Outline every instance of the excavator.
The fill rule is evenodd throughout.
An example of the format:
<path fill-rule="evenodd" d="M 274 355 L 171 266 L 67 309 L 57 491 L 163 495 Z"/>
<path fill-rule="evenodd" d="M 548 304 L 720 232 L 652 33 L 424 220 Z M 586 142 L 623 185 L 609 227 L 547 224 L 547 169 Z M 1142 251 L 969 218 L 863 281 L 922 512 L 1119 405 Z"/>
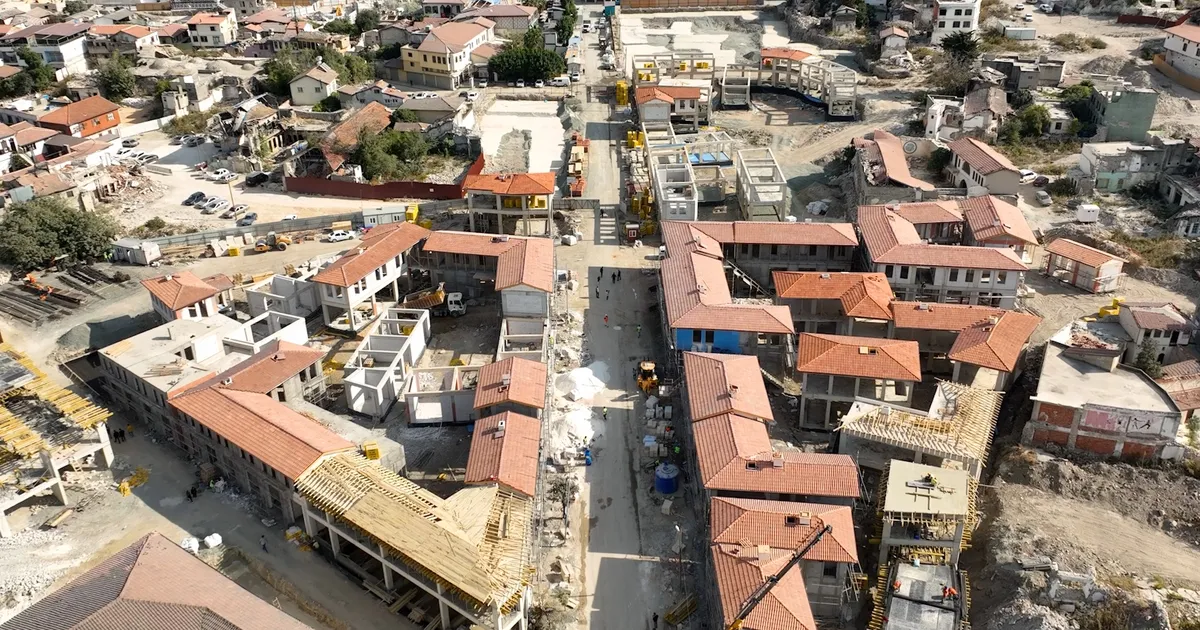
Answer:
<path fill-rule="evenodd" d="M 737 614 L 729 624 L 725 630 L 741 630 L 747 618 L 787 573 L 795 567 L 821 540 L 825 535 L 831 533 L 832 525 L 823 524 L 820 528 L 814 531 L 806 543 L 800 548 L 794 552 L 790 560 L 776 573 L 765 580 L 763 584 L 758 587 L 743 604 Z"/>

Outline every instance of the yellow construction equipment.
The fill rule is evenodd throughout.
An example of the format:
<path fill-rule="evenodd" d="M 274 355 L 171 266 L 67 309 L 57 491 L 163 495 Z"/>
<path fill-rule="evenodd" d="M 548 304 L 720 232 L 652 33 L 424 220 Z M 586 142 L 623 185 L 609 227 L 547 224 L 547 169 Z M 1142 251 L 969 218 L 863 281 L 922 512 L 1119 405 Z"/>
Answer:
<path fill-rule="evenodd" d="M 405 214 L 405 221 L 408 223 L 417 223 L 419 212 L 419 204 L 411 204 L 406 207 Z"/>
<path fill-rule="evenodd" d="M 657 387 L 659 380 L 656 371 L 656 363 L 649 361 L 644 361 L 639 363 L 639 368 L 637 378 L 638 387 L 644 392 L 649 393 Z"/>
<path fill-rule="evenodd" d="M 1107 316 L 1119 316 L 1121 304 L 1124 302 L 1125 298 L 1121 297 L 1114 297 L 1111 304 L 1112 305 L 1101 307 L 1098 312 L 1098 317 L 1103 318 Z"/>
<path fill-rule="evenodd" d="M 257 240 L 255 247 L 255 252 L 266 252 L 274 249 L 280 251 L 285 251 L 293 242 L 289 236 L 283 235 L 278 235 L 274 232 L 269 232 L 266 236 Z"/>
<path fill-rule="evenodd" d="M 618 106 L 629 106 L 629 94 L 627 81 L 619 80 L 616 84 L 616 101 Z"/>
<path fill-rule="evenodd" d="M 365 458 L 371 460 L 379 460 L 381 457 L 380 449 L 376 440 L 370 440 L 362 442 L 362 450 Z"/>

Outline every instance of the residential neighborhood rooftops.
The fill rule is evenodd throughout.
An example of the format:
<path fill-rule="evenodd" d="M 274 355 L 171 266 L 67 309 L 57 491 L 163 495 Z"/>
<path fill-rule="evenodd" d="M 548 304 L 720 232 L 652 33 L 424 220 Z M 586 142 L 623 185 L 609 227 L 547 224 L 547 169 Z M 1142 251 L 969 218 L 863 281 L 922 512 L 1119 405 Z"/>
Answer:
<path fill-rule="evenodd" d="M 156 532 L 142 537 L 2 624 L 6 630 L 67 630 L 79 628 L 102 630 L 169 627 L 175 630 L 309 630 L 307 626 L 253 594 L 160 534 Z"/>
<path fill-rule="evenodd" d="M 883 273 L 773 271 L 772 276 L 778 299 L 810 299 L 839 300 L 844 314 L 849 317 L 883 320 L 893 319 L 890 304 L 894 296 L 887 280 Z"/>
<path fill-rule="evenodd" d="M 826 525 L 833 526 L 833 531 L 822 539 L 810 552 L 806 560 L 829 562 L 858 563 L 858 558 L 852 510 L 850 506 L 726 497 L 712 497 L 710 507 L 711 537 L 712 543 L 738 545 L 748 548 L 763 545 L 776 549 L 794 550 L 802 547 L 814 531 Z"/>
<path fill-rule="evenodd" d="M 538 457 L 541 431 L 540 422 L 535 418 L 508 411 L 476 420 L 471 441 L 464 480 L 467 484 L 498 483 L 531 498 L 535 493 L 539 461 Z"/>
<path fill-rule="evenodd" d="M 465 180 L 464 187 L 468 193 L 482 191 L 505 195 L 539 195 L 554 194 L 556 186 L 555 182 L 556 178 L 556 173 L 514 173 L 510 174 L 490 174 L 468 175 Z"/>
<path fill-rule="evenodd" d="M 824 374 L 884 380 L 921 381 L 921 366 L 917 342 L 878 338 L 808 333 L 801 333 L 798 338 L 798 355 L 796 371 L 800 373 Z"/>
<path fill-rule="evenodd" d="M 895 301 L 891 304 L 896 328 L 950 331 L 960 331 L 982 321 L 986 321 L 991 317 L 998 317 L 1007 311 L 1003 309 L 977 305 L 945 304 L 940 303 Z"/>
<path fill-rule="evenodd" d="M 323 349 L 300 345 L 276 339 L 267 344 L 257 353 L 218 374 L 214 374 L 205 379 L 193 383 L 182 390 L 188 391 L 218 384 L 225 389 L 264 394 L 270 394 L 284 382 L 325 357 L 326 353 Z"/>
<path fill-rule="evenodd" d="M 1008 158 L 989 145 L 970 137 L 963 137 L 949 143 L 948 148 L 965 162 L 973 169 L 984 175 L 989 175 L 1001 171 L 1010 171 L 1014 172 L 1018 170 Z"/>
<path fill-rule="evenodd" d="M 218 25 L 222 23 L 227 19 L 226 15 L 202 12 L 194 15 L 187 21 L 187 24 L 192 25 Z"/>
<path fill-rule="evenodd" d="M 554 289 L 553 244 L 548 238 L 490 235 L 486 234 L 441 230 L 431 233 L 422 247 L 423 251 L 477 255 L 497 258 L 495 286 L 496 291 L 522 286 L 551 293 Z"/>
<path fill-rule="evenodd" d="M 755 221 L 734 221 L 730 222 L 710 221 L 696 221 L 694 222 L 670 222 L 687 226 L 694 230 L 698 230 L 721 244 L 806 245 L 844 246 L 851 247 L 858 245 L 852 223 L 810 223 L 806 222 L 786 223 L 778 223 Z"/>
<path fill-rule="evenodd" d="M 219 289 L 198 278 L 191 271 L 184 270 L 174 273 L 145 280 L 141 283 L 148 291 L 168 308 L 177 311 L 193 305 L 219 293 Z"/>
<path fill-rule="evenodd" d="M 1003 238 L 1015 239 L 1028 244 L 1037 244 L 1037 239 L 1019 208 L 994 196 L 988 195 L 978 197 L 961 199 L 956 201 L 966 220 L 975 239 L 980 242 Z"/>
<path fill-rule="evenodd" d="M 324 63 L 317 63 L 316 65 L 293 78 L 289 83 L 292 83 L 303 78 L 310 78 L 324 84 L 329 85 L 336 83 L 338 76 L 337 72 Z"/>
<path fill-rule="evenodd" d="M 491 406 L 510 402 L 538 409 L 544 408 L 545 404 L 547 384 L 547 369 L 544 363 L 517 357 L 511 357 L 506 359 L 483 366 L 480 370 L 475 392 L 474 406 L 476 410 Z"/>
<path fill-rule="evenodd" d="M 732 623 L 744 604 L 766 581 L 777 573 L 790 561 L 793 550 L 769 550 L 760 554 L 757 549 L 747 549 L 737 545 L 712 545 L 713 568 L 725 627 Z M 747 630 L 816 630 L 817 626 L 813 616 L 802 574 L 796 569 L 784 574 L 774 587 L 746 618 L 741 627 Z"/>
<path fill-rule="evenodd" d="M 73 125 L 111 113 L 117 112 L 120 106 L 98 95 L 89 97 L 53 110 L 39 117 L 39 122 L 61 125 Z"/>
<path fill-rule="evenodd" d="M 462 12 L 456 19 L 462 19 L 474 17 L 485 17 L 489 18 L 502 17 L 530 17 L 537 13 L 537 9 L 531 6 L 512 4 L 495 4 L 483 7 Z"/>
<path fill-rule="evenodd" d="M 864 206 L 859 208 L 858 227 L 871 260 L 877 264 L 893 264 L 918 266 L 997 270 L 1002 271 L 1025 271 L 1027 267 L 1013 250 L 1007 247 L 977 247 L 927 244 L 922 240 L 912 223 L 891 210 L 877 206 Z"/>
<path fill-rule="evenodd" d="M 1049 243 L 1046 247 L 1046 251 L 1080 263 L 1086 266 L 1097 268 L 1112 261 L 1129 262 L 1120 257 L 1069 239 L 1061 238 Z"/>
<path fill-rule="evenodd" d="M 964 219 L 963 214 L 956 206 L 956 202 L 947 200 L 941 201 L 917 202 L 881 205 L 871 205 L 859 206 L 860 210 L 864 208 L 884 208 L 893 212 L 914 225 L 948 223 L 961 223 Z"/>
<path fill-rule="evenodd" d="M 750 355 L 720 354 L 685 352 L 683 356 L 683 365 L 686 376 L 688 400 L 691 420 L 696 421 L 727 413 L 732 413 L 767 422 L 774 422 L 773 413 L 761 374 L 757 357 Z"/>
<path fill-rule="evenodd" d="M 339 258 L 312 277 L 313 282 L 343 287 L 352 286 L 389 261 L 404 254 L 430 235 L 430 231 L 420 226 L 410 223 L 394 223 L 373 228 L 363 239 L 359 246 L 346 252 Z"/>
<path fill-rule="evenodd" d="M 1190 318 L 1171 302 L 1123 302 L 1120 308 L 1127 309 L 1138 327 L 1144 330 L 1178 331 L 1189 330 L 1193 327 Z"/>
<path fill-rule="evenodd" d="M 1165 29 L 1165 33 L 1179 37 L 1192 42 L 1196 42 L 1200 43 L 1200 26 L 1187 22 Z"/>
<path fill-rule="evenodd" d="M 416 48 L 420 51 L 425 52 L 441 53 L 462 52 L 471 41 L 486 32 L 488 28 L 468 22 L 450 22 L 431 28 L 428 34 Z"/>

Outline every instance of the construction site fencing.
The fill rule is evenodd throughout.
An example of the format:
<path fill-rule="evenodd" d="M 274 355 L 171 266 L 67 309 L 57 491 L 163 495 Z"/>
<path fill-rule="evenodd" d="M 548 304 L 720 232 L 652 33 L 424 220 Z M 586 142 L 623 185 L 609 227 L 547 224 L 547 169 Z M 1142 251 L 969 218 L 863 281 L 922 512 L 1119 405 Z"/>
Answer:
<path fill-rule="evenodd" d="M 287 192 L 377 200 L 400 199 L 427 199 L 444 200 L 465 198 L 465 176 L 461 182 L 454 184 L 438 184 L 426 182 L 404 181 L 392 181 L 375 184 L 335 180 L 317 177 L 284 177 L 284 187 Z M 466 171 L 467 176 L 480 174 L 484 167 L 484 157 L 482 152 Z"/>
<path fill-rule="evenodd" d="M 567 197 L 565 198 L 557 198 L 553 200 L 552 210 L 571 210 L 590 209 L 594 210 L 600 206 L 600 202 L 598 199 L 584 198 Z"/>
<path fill-rule="evenodd" d="M 353 212 L 296 219 L 285 221 L 258 223 L 250 226 L 215 229 L 155 238 L 146 240 L 157 244 L 161 248 L 181 246 L 204 246 L 213 240 L 218 240 L 250 234 L 254 236 L 264 236 L 270 232 L 281 234 L 304 231 L 329 229 L 333 222 L 350 221 L 356 226 L 362 226 L 362 212 Z"/>
<path fill-rule="evenodd" d="M 1164 17 L 1152 15 L 1128 14 L 1118 15 L 1116 21 L 1119 24 L 1125 24 L 1148 25 L 1164 29 L 1184 24 L 1196 11 L 1192 11 L 1172 19 L 1168 19 Z"/>

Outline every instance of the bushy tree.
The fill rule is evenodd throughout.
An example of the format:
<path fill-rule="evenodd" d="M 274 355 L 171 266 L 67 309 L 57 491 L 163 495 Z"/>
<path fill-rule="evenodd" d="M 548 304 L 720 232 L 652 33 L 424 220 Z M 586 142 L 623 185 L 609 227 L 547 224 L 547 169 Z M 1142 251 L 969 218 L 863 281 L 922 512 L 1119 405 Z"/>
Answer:
<path fill-rule="evenodd" d="M 1139 353 L 1135 356 L 1134 366 L 1144 372 L 1152 378 L 1159 378 L 1162 374 L 1162 366 L 1158 363 L 1156 354 L 1148 338 L 1143 340 L 1140 346 Z"/>
<path fill-rule="evenodd" d="M 355 35 L 359 35 L 366 31 L 372 30 L 378 28 L 380 24 L 380 15 L 378 11 L 374 9 L 359 10 L 356 16 L 354 24 L 356 31 Z"/>
<path fill-rule="evenodd" d="M 17 50 L 17 54 L 26 66 L 25 73 L 27 73 L 32 81 L 33 89 L 39 91 L 47 89 L 55 80 L 55 69 L 45 64 L 40 54 L 33 51 L 27 46 L 23 46 Z"/>
<path fill-rule="evenodd" d="M 419 115 L 415 112 L 411 110 L 401 109 L 397 109 L 392 112 L 391 119 L 393 123 L 400 122 L 413 123 L 420 122 Z"/>
<path fill-rule="evenodd" d="M 136 79 L 130 68 L 129 62 L 119 55 L 115 55 L 102 63 L 95 76 L 97 85 L 102 95 L 109 100 L 117 101 L 134 96 L 136 92 Z"/>
<path fill-rule="evenodd" d="M 323 99 L 313 106 L 313 112 L 335 112 L 342 109 L 342 105 L 340 99 L 334 94 Z"/>
<path fill-rule="evenodd" d="M 555 52 L 541 48 L 533 49 L 521 47 L 508 47 L 493 56 L 488 65 L 489 71 L 494 73 L 502 80 L 510 80 L 523 79 L 527 81 L 544 80 L 560 75 L 566 71 L 565 61 Z"/>
<path fill-rule="evenodd" d="M 566 0 L 563 10 L 563 18 L 558 22 L 557 33 L 559 43 L 565 45 L 573 34 L 578 15 L 578 11 L 576 6 L 574 0 Z"/>
<path fill-rule="evenodd" d="M 355 24 L 344 18 L 337 18 L 325 24 L 321 29 L 326 32 L 336 34 L 352 35 L 357 35 Z"/>
<path fill-rule="evenodd" d="M 950 56 L 959 60 L 973 61 L 979 57 L 981 53 L 979 41 L 972 32 L 959 31 L 946 36 L 941 43 L 943 50 Z"/>
<path fill-rule="evenodd" d="M 532 26 L 522 35 L 521 44 L 523 47 L 533 49 L 544 48 L 544 37 L 542 29 L 538 26 Z"/>
<path fill-rule="evenodd" d="M 107 216 L 81 210 L 76 206 L 56 197 L 42 197 L 14 205 L 0 223 L 0 261 L 12 265 L 20 270 L 33 270 L 65 254 L 70 261 L 101 259 L 108 253 L 117 234 L 117 223 Z"/>
<path fill-rule="evenodd" d="M 70 16 L 86 10 L 90 8 L 90 4 L 82 0 L 68 0 L 65 4 L 63 11 L 62 10 L 63 15 Z"/>
<path fill-rule="evenodd" d="M 345 54 L 332 48 L 325 47 L 317 50 L 309 49 L 289 49 L 282 51 L 265 64 L 264 69 L 267 77 L 264 82 L 268 90 L 278 96 L 290 96 L 289 82 L 297 76 L 315 65 L 318 57 L 327 65 L 337 73 L 339 82 L 343 84 L 355 84 L 374 78 L 373 69 L 370 63 L 361 57 Z"/>
<path fill-rule="evenodd" d="M 380 134 L 362 134 L 359 139 L 359 143 L 350 161 L 362 167 L 364 177 L 371 181 L 389 181 L 403 179 L 419 175 L 429 148 L 423 137 L 417 133 L 386 130 Z"/>

